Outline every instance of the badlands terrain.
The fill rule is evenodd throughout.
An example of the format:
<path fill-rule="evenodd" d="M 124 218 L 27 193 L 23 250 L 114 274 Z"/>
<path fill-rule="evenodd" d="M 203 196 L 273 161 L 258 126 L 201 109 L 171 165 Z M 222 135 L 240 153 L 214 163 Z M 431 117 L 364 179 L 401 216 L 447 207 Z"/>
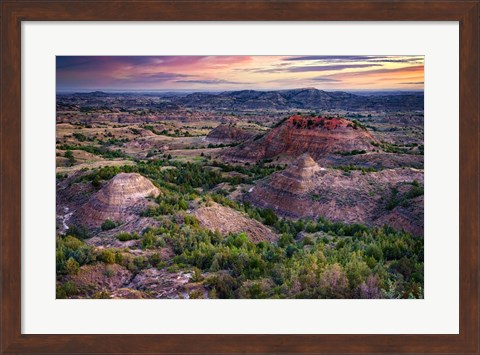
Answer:
<path fill-rule="evenodd" d="M 419 298 L 423 298 L 423 251 L 424 169 L 423 94 L 416 92 L 353 93 L 324 91 L 308 88 L 282 91 L 242 91 L 215 93 L 74 93 L 57 95 L 56 176 L 57 200 L 57 298 Z"/>

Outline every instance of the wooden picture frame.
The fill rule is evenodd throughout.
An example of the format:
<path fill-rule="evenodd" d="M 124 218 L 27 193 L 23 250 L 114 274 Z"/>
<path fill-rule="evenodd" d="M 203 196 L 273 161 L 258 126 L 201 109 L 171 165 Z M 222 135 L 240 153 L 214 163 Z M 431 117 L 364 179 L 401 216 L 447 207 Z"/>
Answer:
<path fill-rule="evenodd" d="M 137 353 L 389 353 L 479 354 L 479 224 L 480 216 L 479 191 L 479 1 L 317 1 L 313 0 L 285 1 L 254 0 L 250 1 L 199 0 L 183 1 L 132 1 L 128 0 L 94 1 L 70 0 L 60 1 L 38 0 L 4 0 L 1 5 L 1 114 L 0 139 L 1 157 L 0 161 L 1 193 L 1 354 L 28 353 L 80 353 L 84 354 Z M 21 334 L 21 139 L 21 21 L 88 21 L 94 21 L 274 21 L 459 21 L 460 35 L 460 258 L 460 333 L 456 335 L 219 335 L 36 335 Z"/>

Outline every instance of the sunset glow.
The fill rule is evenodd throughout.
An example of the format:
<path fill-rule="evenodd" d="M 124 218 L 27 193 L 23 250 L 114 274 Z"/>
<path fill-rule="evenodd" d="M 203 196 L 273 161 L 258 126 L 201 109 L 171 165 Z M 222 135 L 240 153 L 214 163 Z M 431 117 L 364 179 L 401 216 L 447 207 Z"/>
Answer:
<path fill-rule="evenodd" d="M 56 61 L 57 77 L 57 91 L 90 91 L 94 90 L 115 91 L 220 91 L 252 89 L 257 90 L 276 90 L 309 87 L 326 90 L 424 90 L 424 56 L 375 56 L 58 56 Z"/>

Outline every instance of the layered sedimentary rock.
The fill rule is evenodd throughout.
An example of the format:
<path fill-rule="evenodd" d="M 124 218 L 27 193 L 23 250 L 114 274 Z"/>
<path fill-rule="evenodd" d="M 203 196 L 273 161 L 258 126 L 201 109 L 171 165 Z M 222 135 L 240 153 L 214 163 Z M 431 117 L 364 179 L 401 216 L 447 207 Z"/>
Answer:
<path fill-rule="evenodd" d="M 252 130 L 248 130 L 234 126 L 234 125 L 221 124 L 210 131 L 206 137 L 206 141 L 214 143 L 233 143 L 242 142 L 254 136 L 259 133 Z"/>
<path fill-rule="evenodd" d="M 315 187 L 316 179 L 319 175 L 320 172 L 326 170 L 319 167 L 315 161 L 311 157 L 307 152 L 291 163 L 288 168 L 282 172 L 280 179 L 272 179 L 270 182 L 270 186 L 275 189 L 288 191 L 292 194 L 303 194 L 307 193 Z"/>
<path fill-rule="evenodd" d="M 387 222 L 395 228 L 402 229 L 418 235 L 423 234 L 423 196 L 412 198 L 411 190 L 419 184 L 423 186 L 423 171 L 408 168 L 400 169 L 389 169 L 378 172 L 366 173 L 359 171 L 353 171 L 346 173 L 340 170 L 321 168 L 309 155 L 304 154 L 282 171 L 275 173 L 260 181 L 245 195 L 245 199 L 259 207 L 272 209 L 281 216 L 296 218 L 310 217 L 315 218 L 323 216 L 330 220 L 381 226 Z"/>
<path fill-rule="evenodd" d="M 248 141 L 236 147 L 230 149 L 223 155 L 226 160 L 241 162 L 249 162 L 273 158 L 277 156 L 287 156 L 296 157 L 304 153 L 309 153 L 313 158 L 318 159 L 332 153 L 358 151 L 371 151 L 376 148 L 370 143 L 377 141 L 364 127 L 344 118 L 308 117 L 292 116 L 270 131 L 260 139 Z"/>
<path fill-rule="evenodd" d="M 137 213 L 147 206 L 147 197 L 151 196 L 156 197 L 160 192 L 158 188 L 154 186 L 151 181 L 137 173 L 120 173 L 110 180 L 107 184 L 94 194 L 90 198 L 73 216 L 73 221 L 77 224 L 92 227 L 99 227 L 105 220 L 120 221 L 124 222 L 133 214 Z"/>

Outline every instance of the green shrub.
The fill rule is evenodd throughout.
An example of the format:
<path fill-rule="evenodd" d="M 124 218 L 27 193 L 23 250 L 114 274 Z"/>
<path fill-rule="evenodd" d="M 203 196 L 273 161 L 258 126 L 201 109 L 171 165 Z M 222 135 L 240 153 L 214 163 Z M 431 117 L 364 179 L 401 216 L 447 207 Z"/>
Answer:
<path fill-rule="evenodd" d="M 76 286 L 73 282 L 69 281 L 57 286 L 56 289 L 56 298 L 59 299 L 64 299 L 68 297 L 72 296 L 78 293 L 78 290 Z"/>
<path fill-rule="evenodd" d="M 200 290 L 193 290 L 187 295 L 189 295 L 189 299 L 203 299 L 204 297 L 204 295 L 202 291 Z"/>
<path fill-rule="evenodd" d="M 78 273 L 79 269 L 79 264 L 74 258 L 70 257 L 66 262 L 66 269 L 68 274 L 73 275 Z"/>
<path fill-rule="evenodd" d="M 192 274 L 190 278 L 190 282 L 194 282 L 195 283 L 200 282 L 204 279 L 202 275 L 201 271 L 199 268 L 195 267 L 192 272 Z"/>
<path fill-rule="evenodd" d="M 67 150 L 64 154 L 64 157 L 68 159 L 68 164 L 71 166 L 75 164 L 76 162 L 75 158 L 74 157 L 73 152 L 71 150 Z"/>
<path fill-rule="evenodd" d="M 70 235 L 76 237 L 80 239 L 86 239 L 90 238 L 90 235 L 87 228 L 83 226 L 70 225 L 66 232 L 66 235 Z"/>
<path fill-rule="evenodd" d="M 101 229 L 104 231 L 113 229 L 117 227 L 117 223 L 109 219 L 108 219 L 104 221 L 101 226 Z"/>
<path fill-rule="evenodd" d="M 156 246 L 156 236 L 150 231 L 149 231 L 145 233 L 142 238 L 141 244 L 144 249 L 150 249 Z"/>
<path fill-rule="evenodd" d="M 274 211 L 271 209 L 265 209 L 261 214 L 264 219 L 264 223 L 271 226 L 275 224 L 278 220 L 278 218 Z"/>
<path fill-rule="evenodd" d="M 56 286 L 56 299 L 63 299 L 67 298 L 66 292 L 65 291 L 62 286 Z"/>
<path fill-rule="evenodd" d="M 186 214 L 184 217 L 184 223 L 191 226 L 197 227 L 199 226 L 199 222 L 197 218 L 195 216 Z"/>
<path fill-rule="evenodd" d="M 117 235 L 117 239 L 121 241 L 126 241 L 139 239 L 141 237 L 136 233 L 121 232 Z"/>
<path fill-rule="evenodd" d="M 303 245 L 313 245 L 315 244 L 313 238 L 310 236 L 305 236 L 302 240 Z"/>
<path fill-rule="evenodd" d="M 235 298 L 235 291 L 239 286 L 239 281 L 228 274 L 221 273 L 219 274 L 213 275 L 207 278 L 206 282 L 207 286 L 213 290 L 215 290 L 214 294 L 219 298 L 223 299 L 228 298 Z M 213 293 L 209 294 L 212 295 Z"/>
<path fill-rule="evenodd" d="M 115 254 L 112 250 L 108 249 L 104 249 L 102 252 L 101 257 L 102 261 L 107 264 L 114 264 L 115 262 Z"/>
<path fill-rule="evenodd" d="M 82 241 L 70 235 L 67 235 L 63 240 L 63 245 L 67 248 L 71 249 L 72 250 L 77 250 L 82 247 L 86 244 Z"/>

